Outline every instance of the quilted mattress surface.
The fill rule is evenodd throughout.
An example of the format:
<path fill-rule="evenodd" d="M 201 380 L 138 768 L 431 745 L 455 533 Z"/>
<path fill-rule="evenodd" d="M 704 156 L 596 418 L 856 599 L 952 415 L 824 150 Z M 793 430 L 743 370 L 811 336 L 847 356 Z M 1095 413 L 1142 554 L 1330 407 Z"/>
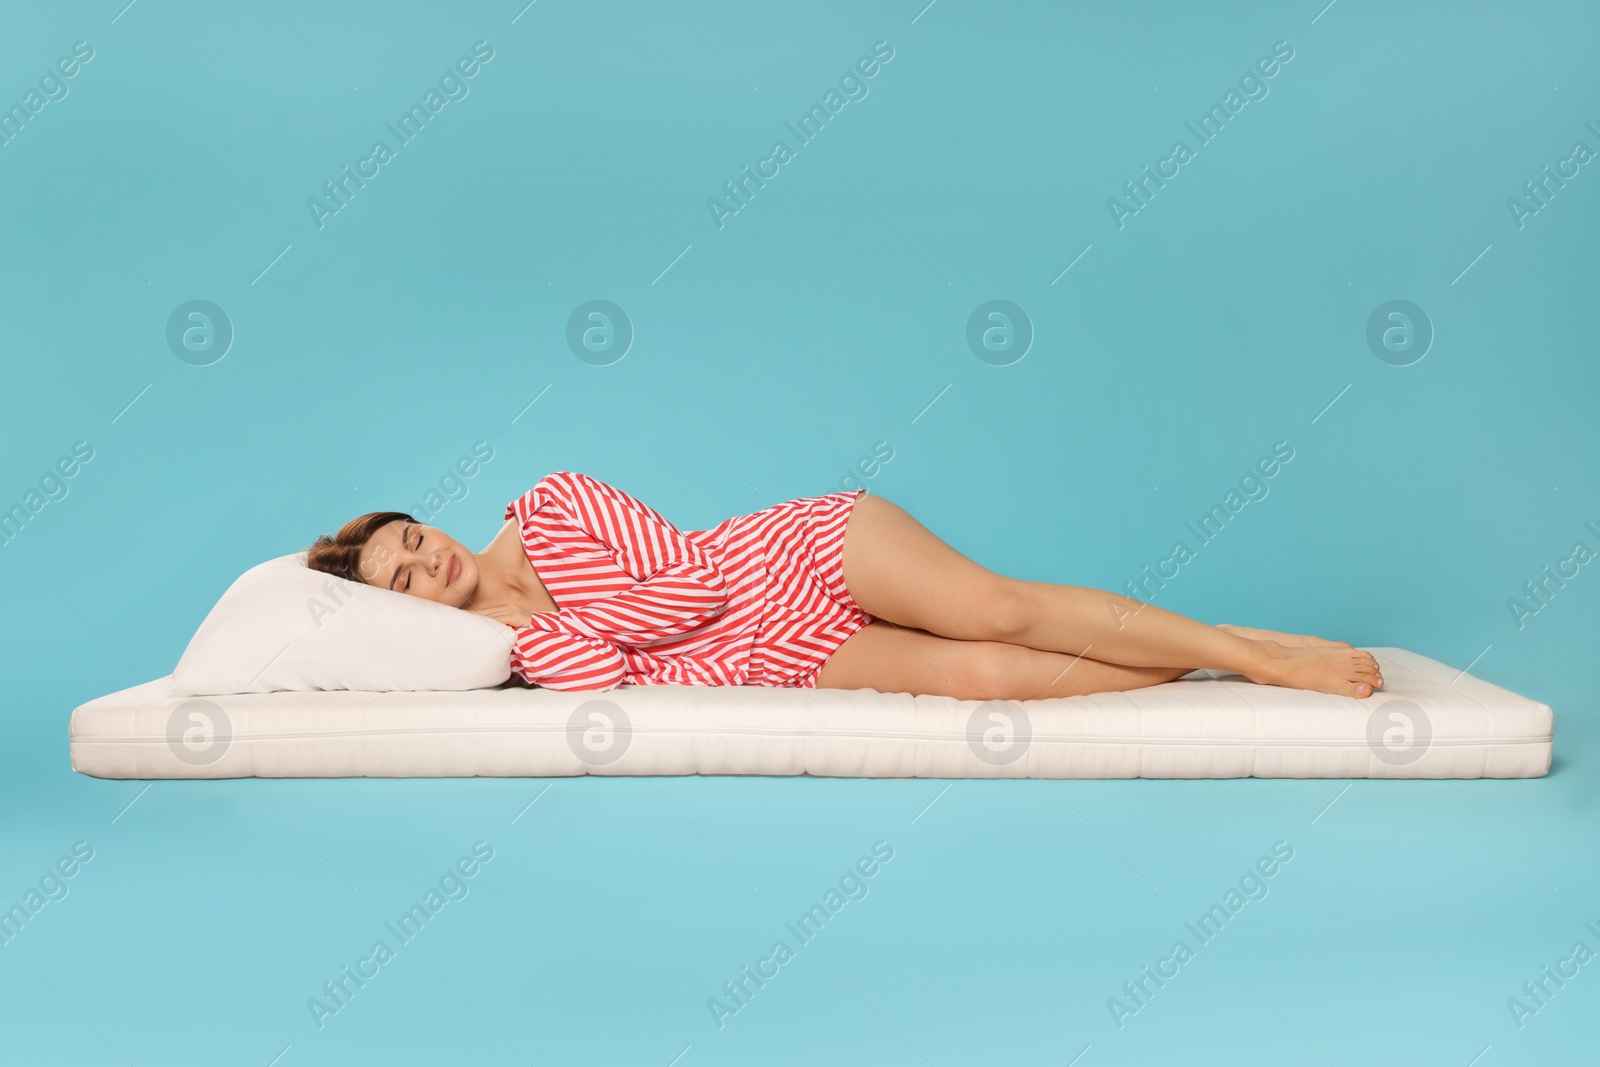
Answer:
<path fill-rule="evenodd" d="M 316 691 L 204 697 L 171 697 L 162 678 L 89 701 L 74 710 L 70 722 L 71 763 L 78 773 L 113 779 L 280 777 L 420 777 L 733 774 L 905 778 L 1505 778 L 1542 776 L 1551 765 L 1553 716 L 1549 707 L 1407 650 L 1370 647 L 1383 669 L 1386 688 L 1366 701 L 1260 685 L 1218 671 L 1199 671 L 1177 681 L 1133 691 L 1021 702 L 967 700 L 862 690 L 809 690 L 754 687 L 627 686 L 602 693 L 519 688 L 408 692 Z"/>

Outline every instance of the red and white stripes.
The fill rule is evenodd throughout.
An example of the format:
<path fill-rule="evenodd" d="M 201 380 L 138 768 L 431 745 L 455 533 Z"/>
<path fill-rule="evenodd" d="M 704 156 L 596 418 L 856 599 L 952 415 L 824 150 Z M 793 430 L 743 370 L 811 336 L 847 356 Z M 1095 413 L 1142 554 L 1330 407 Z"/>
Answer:
<path fill-rule="evenodd" d="M 844 591 L 840 561 L 844 525 L 857 493 L 841 493 L 788 501 L 749 515 L 730 518 L 711 530 L 682 532 L 640 500 L 587 474 L 567 471 L 551 473 L 506 508 L 504 518 L 519 520 L 524 550 L 559 610 L 533 613 L 528 626 L 517 629 L 512 655 L 513 671 L 530 683 L 557 690 L 607 690 L 623 684 L 755 685 L 810 686 L 825 659 L 846 638 L 870 621 Z"/>

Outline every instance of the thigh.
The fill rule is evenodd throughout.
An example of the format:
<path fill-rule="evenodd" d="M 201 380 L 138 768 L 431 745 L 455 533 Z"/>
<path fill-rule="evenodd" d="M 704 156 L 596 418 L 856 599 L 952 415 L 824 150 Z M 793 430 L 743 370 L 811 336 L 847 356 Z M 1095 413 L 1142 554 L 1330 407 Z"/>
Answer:
<path fill-rule="evenodd" d="M 898 505 L 867 492 L 854 503 L 843 540 L 842 565 L 845 588 L 864 611 L 880 619 L 947 638 L 967 640 L 1005 640 L 1016 632 L 1031 597 L 1029 584 L 990 571 L 949 546 Z"/>
<path fill-rule="evenodd" d="M 879 619 L 854 634 L 831 655 L 816 678 L 816 688 L 861 689 L 983 700 L 1002 699 L 1024 700 L 1136 689 L 1176 679 L 1191 671 L 1187 668 L 1130 667 L 1002 642 L 952 639 Z"/>

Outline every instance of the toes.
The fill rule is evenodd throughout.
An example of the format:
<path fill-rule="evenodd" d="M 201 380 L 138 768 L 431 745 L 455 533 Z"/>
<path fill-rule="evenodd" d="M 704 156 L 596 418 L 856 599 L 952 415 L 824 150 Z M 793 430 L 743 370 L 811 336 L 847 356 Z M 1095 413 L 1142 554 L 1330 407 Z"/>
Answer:
<path fill-rule="evenodd" d="M 1369 697 L 1373 689 L 1367 684 L 1363 682 L 1361 683 L 1355 683 L 1352 687 L 1352 695 L 1358 699 Z"/>

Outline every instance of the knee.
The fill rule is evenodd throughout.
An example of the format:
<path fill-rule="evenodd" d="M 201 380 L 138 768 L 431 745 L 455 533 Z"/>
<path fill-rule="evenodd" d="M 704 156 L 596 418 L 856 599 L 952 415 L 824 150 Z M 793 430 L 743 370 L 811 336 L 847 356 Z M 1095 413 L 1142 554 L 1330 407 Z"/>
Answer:
<path fill-rule="evenodd" d="M 983 597 L 983 609 L 977 613 L 981 621 L 986 639 L 1014 643 L 1031 630 L 1039 614 L 1039 600 L 1035 587 L 1025 581 L 1006 579 L 996 583 Z"/>
<path fill-rule="evenodd" d="M 962 665 L 961 677 L 956 680 L 960 699 L 993 700 L 1001 699 L 1018 700 L 1030 699 L 1038 695 L 1032 691 L 1027 666 L 1027 650 L 1003 642 L 977 641 L 972 643 L 971 653 Z"/>

